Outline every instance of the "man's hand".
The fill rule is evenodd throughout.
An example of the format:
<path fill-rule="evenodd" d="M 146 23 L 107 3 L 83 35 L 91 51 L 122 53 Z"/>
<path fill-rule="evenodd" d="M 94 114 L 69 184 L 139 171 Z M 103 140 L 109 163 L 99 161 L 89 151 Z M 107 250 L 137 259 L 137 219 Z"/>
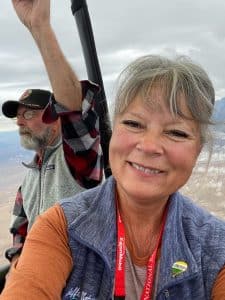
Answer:
<path fill-rule="evenodd" d="M 12 3 L 17 14 L 22 23 L 31 31 L 35 30 L 35 28 L 39 28 L 41 26 L 49 25 L 50 21 L 50 0 L 12 0 Z"/>

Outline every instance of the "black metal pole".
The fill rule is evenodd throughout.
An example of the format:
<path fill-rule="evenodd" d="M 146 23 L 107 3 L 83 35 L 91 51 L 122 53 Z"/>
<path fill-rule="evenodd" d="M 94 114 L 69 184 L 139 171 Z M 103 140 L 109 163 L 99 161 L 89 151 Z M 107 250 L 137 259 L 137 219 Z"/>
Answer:
<path fill-rule="evenodd" d="M 71 0 L 72 5 L 71 6 L 72 12 L 75 18 L 82 47 L 88 76 L 88 79 L 96 83 L 101 87 L 101 91 L 99 93 L 96 98 L 96 110 L 99 115 L 100 123 L 100 128 L 101 144 L 103 153 L 105 177 L 111 176 L 111 171 L 109 165 L 109 157 L 108 153 L 109 143 L 111 136 L 111 130 L 108 109 L 104 87 L 101 73 L 97 54 L 93 32 L 89 14 L 87 4 L 85 0 Z"/>

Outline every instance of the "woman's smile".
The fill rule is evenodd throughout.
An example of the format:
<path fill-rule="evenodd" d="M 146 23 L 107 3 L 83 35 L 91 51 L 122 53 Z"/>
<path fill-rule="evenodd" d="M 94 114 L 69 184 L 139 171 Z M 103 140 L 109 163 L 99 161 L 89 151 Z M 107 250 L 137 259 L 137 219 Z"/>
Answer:
<path fill-rule="evenodd" d="M 132 162 L 128 163 L 135 169 L 141 172 L 142 172 L 147 175 L 156 174 L 162 173 L 162 171 L 158 169 L 149 167 L 145 167 L 141 165 L 136 163 L 130 163 Z"/>

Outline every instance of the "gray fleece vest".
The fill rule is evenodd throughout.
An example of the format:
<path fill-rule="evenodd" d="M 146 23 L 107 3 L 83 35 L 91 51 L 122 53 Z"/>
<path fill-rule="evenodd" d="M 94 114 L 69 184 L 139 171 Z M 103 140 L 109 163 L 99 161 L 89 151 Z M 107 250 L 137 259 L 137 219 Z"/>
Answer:
<path fill-rule="evenodd" d="M 73 176 L 72 176 L 65 160 L 63 148 L 60 141 L 56 146 L 48 147 L 45 152 L 41 169 L 39 169 L 37 165 L 34 161 L 29 164 L 23 164 L 29 169 L 23 182 L 21 192 L 22 190 L 22 196 L 24 200 L 23 204 L 24 208 L 28 221 L 28 229 L 30 229 L 36 217 L 43 212 L 57 201 L 62 199 L 73 195 L 79 192 L 84 190 L 75 180 Z"/>
<path fill-rule="evenodd" d="M 218 273 L 225 263 L 225 222 L 219 220 L 180 194 L 175 192 L 170 198 L 168 213 L 162 243 L 159 269 L 155 284 L 155 300 L 209 300 L 213 284 Z M 74 265 L 62 297 L 65 300 L 92 299 L 105 300 L 112 299 L 115 269 L 116 247 L 116 220 L 115 197 L 114 191 L 115 187 L 114 179 L 110 177 L 100 186 L 60 202 L 67 220 L 69 242 Z M 179 261 L 187 262 L 187 269 L 176 276 L 172 272 L 173 264 Z"/>

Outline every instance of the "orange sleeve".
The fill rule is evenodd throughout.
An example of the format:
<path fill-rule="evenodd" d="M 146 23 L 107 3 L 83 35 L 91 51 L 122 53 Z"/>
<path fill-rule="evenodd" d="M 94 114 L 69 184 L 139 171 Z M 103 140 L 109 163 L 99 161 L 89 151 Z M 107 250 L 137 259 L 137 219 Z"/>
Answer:
<path fill-rule="evenodd" d="M 13 299 L 22 300 L 45 300 L 49 299 L 56 300 L 61 299 L 61 294 L 72 268 L 72 260 L 70 250 L 68 243 L 67 230 L 67 226 L 65 217 L 62 208 L 56 204 L 38 217 L 27 237 L 23 250 L 17 263 L 12 268 L 9 275 L 4 289 L 0 297 L 1 300 L 15 300 Z"/>
<path fill-rule="evenodd" d="M 213 287 L 211 299 L 214 300 L 224 300 L 225 298 L 225 267 L 223 267 L 219 273 L 217 277 Z"/>

